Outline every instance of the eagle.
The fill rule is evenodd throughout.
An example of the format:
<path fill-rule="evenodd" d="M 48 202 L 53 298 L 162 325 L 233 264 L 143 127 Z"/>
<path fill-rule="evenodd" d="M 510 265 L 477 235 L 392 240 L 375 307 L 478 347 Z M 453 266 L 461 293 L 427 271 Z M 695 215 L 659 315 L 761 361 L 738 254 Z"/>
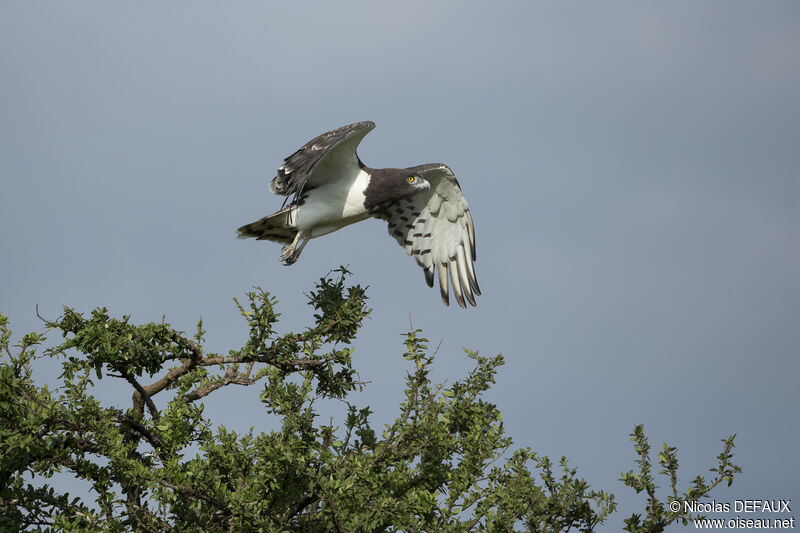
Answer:
<path fill-rule="evenodd" d="M 286 158 L 269 185 L 270 192 L 287 197 L 280 210 L 237 229 L 237 237 L 284 243 L 280 259 L 287 265 L 295 264 L 308 241 L 371 217 L 387 221 L 389 233 L 423 269 L 426 283 L 432 288 L 437 274 L 442 302 L 449 307 L 450 285 L 456 301 L 462 308 L 476 304 L 475 296 L 480 294 L 473 263 L 476 259 L 475 234 L 473 220 L 457 179 L 449 167 L 443 164 L 427 164 L 406 168 L 372 169 L 363 164 L 356 151 L 360 141 L 376 126 L 369 120 L 344 126 L 319 135 Z"/>

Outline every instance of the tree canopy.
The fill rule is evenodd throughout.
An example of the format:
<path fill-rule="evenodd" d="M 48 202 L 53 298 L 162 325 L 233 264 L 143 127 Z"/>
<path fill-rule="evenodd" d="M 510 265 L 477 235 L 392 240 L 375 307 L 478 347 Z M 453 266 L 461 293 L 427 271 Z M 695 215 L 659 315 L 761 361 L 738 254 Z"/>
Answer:
<path fill-rule="evenodd" d="M 314 322 L 299 332 L 278 333 L 277 301 L 264 290 L 254 289 L 238 307 L 250 330 L 244 345 L 221 354 L 206 351 L 202 320 L 192 336 L 177 330 L 165 321 L 136 325 L 127 316 L 112 318 L 104 307 L 85 315 L 69 307 L 55 320 L 43 319 L 48 330 L 61 334 L 62 342 L 46 348 L 43 334 L 29 333 L 13 346 L 7 317 L 0 315 L 0 530 L 130 531 L 592 531 L 617 508 L 612 493 L 591 488 L 563 456 L 557 464 L 527 448 L 515 448 L 496 405 L 484 400 L 504 357 L 486 357 L 467 351 L 475 366 L 465 377 L 449 384 L 430 381 L 435 354 L 418 328 L 406 333 L 402 354 L 409 366 L 398 417 L 380 429 L 370 423 L 371 409 L 348 404 L 345 418 L 337 424 L 320 421 L 315 404 L 333 399 L 347 402 L 348 394 L 363 387 L 352 364 L 353 341 L 369 309 L 364 288 L 348 283 L 348 270 L 341 268 L 320 279 L 307 298 L 314 311 Z M 693 518 L 689 513 L 668 511 L 672 500 L 699 500 L 721 482 L 731 483 L 740 468 L 732 462 L 734 437 L 726 438 L 709 481 L 698 475 L 683 493 L 677 488 L 678 450 L 665 444 L 654 462 L 642 425 L 632 432 L 637 468 L 621 475 L 624 484 L 646 495 L 646 509 L 625 520 L 627 532 L 661 532 L 668 524 Z M 273 431 L 238 433 L 204 417 L 204 405 L 216 390 L 232 385 L 261 386 L 261 405 L 278 423 Z M 117 379 L 133 397 L 128 409 L 105 404 L 93 394 L 96 380 Z M 76 496 L 54 489 L 51 477 L 68 474 L 89 483 L 92 492 Z M 56 387 L 34 377 L 34 360 L 49 359 L 63 370 Z M 654 467 L 669 481 L 666 497 L 656 494 Z"/>

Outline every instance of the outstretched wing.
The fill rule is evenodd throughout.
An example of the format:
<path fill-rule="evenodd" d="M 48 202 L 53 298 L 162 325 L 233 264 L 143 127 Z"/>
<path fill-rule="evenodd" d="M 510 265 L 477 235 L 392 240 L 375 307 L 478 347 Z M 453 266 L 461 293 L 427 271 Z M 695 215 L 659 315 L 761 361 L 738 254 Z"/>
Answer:
<path fill-rule="evenodd" d="M 286 196 L 294 195 L 296 201 L 305 190 L 313 188 L 326 180 L 355 175 L 360 169 L 356 149 L 362 138 L 376 126 L 372 121 L 365 121 L 344 126 L 317 136 L 284 160 L 284 164 L 278 169 L 276 177 L 270 182 L 270 189 L 273 193 Z"/>
<path fill-rule="evenodd" d="M 449 305 L 449 288 L 451 284 L 455 298 L 460 306 L 466 308 L 466 302 L 476 306 L 475 295 L 481 295 L 472 263 L 476 260 L 475 235 L 473 221 L 466 201 L 454 174 L 446 165 L 430 164 L 412 168 L 430 183 L 430 188 L 420 192 L 410 198 L 398 201 L 382 210 L 377 216 L 388 221 L 388 231 L 423 268 L 427 284 L 433 288 L 434 274 L 438 274 L 441 296 L 445 305 Z"/>

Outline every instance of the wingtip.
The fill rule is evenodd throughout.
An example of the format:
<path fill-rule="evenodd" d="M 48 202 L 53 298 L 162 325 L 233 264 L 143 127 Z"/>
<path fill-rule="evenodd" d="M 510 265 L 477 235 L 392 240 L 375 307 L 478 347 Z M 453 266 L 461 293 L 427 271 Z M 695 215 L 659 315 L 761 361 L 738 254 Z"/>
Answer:
<path fill-rule="evenodd" d="M 449 307 L 449 281 L 448 270 L 446 265 L 440 264 L 438 267 L 438 272 L 440 292 L 441 297 L 443 302 L 446 307 Z"/>
<path fill-rule="evenodd" d="M 457 302 L 462 308 L 466 308 L 466 305 L 462 289 L 459 270 L 458 269 L 458 265 L 454 257 L 448 264 L 449 278 L 453 288 L 453 292 Z"/>
<path fill-rule="evenodd" d="M 477 280 L 473 278 L 473 279 L 470 280 L 471 282 L 472 289 L 475 294 L 479 296 L 482 295 L 481 291 L 478 284 Z"/>
<path fill-rule="evenodd" d="M 431 265 L 430 269 L 427 268 L 423 269 L 424 274 L 425 276 L 425 280 L 427 285 L 432 288 L 434 285 L 434 277 L 433 266 Z"/>

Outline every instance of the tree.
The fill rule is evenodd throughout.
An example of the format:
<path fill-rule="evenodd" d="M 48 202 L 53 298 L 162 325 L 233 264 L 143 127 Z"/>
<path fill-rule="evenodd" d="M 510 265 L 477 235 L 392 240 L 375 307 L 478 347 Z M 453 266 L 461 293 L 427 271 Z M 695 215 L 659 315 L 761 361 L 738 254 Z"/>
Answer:
<path fill-rule="evenodd" d="M 63 342 L 36 354 L 45 337 L 29 332 L 12 351 L 7 317 L 0 315 L 0 451 L 0 530 L 134 531 L 511 531 L 591 531 L 615 510 L 614 495 L 591 489 L 563 457 L 558 466 L 527 448 L 513 450 L 497 407 L 483 399 L 504 359 L 466 352 L 476 365 L 466 377 L 449 385 L 431 383 L 429 376 L 435 358 L 418 329 L 405 334 L 405 356 L 410 366 L 399 416 L 381 431 L 370 425 L 371 408 L 350 405 L 342 427 L 319 422 L 314 402 L 345 398 L 361 386 L 351 362 L 352 342 L 369 310 L 364 288 L 346 283 L 347 271 L 344 267 L 322 278 L 307 298 L 315 311 L 313 324 L 302 331 L 278 334 L 276 300 L 259 288 L 248 294 L 245 305 L 235 302 L 249 326 L 249 337 L 242 347 L 223 355 L 205 351 L 202 320 L 191 337 L 164 322 L 133 325 L 128 317 L 112 318 L 104 308 L 95 309 L 88 318 L 68 307 L 58 320 L 44 320 L 48 329 L 62 333 Z M 215 390 L 234 384 L 246 386 L 262 384 L 261 403 L 281 424 L 271 432 L 238 434 L 203 417 L 203 404 Z M 669 522 L 691 518 L 687 513 L 670 513 L 656 497 L 647 442 L 641 426 L 634 433 L 640 472 L 623 474 L 624 483 L 649 495 L 644 521 L 638 514 L 626 521 L 629 531 L 661 531 Z M 726 443 L 711 483 L 698 478 L 686 494 L 676 493 L 677 451 L 667 446 L 659 459 L 674 491 L 667 499 L 701 499 L 720 481 L 731 481 L 739 468 L 732 463 L 733 436 Z M 92 395 L 95 380 L 117 379 L 132 389 L 132 406 L 127 409 L 104 405 Z M 56 491 L 47 481 L 65 471 L 91 484 L 94 501 Z M 38 358 L 59 360 L 63 369 L 57 389 L 34 382 L 32 362 Z"/>

